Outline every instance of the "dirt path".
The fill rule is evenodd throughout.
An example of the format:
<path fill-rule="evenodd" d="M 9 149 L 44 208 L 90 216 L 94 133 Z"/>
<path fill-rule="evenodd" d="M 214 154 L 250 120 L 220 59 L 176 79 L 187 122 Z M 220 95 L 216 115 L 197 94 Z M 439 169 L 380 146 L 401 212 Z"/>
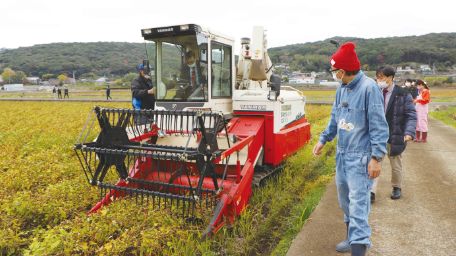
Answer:
<path fill-rule="evenodd" d="M 389 198 L 391 191 L 390 179 L 391 171 L 388 160 L 385 161 L 377 192 L 377 199 L 373 206 L 370 218 L 373 234 L 372 238 L 373 246 L 369 251 L 369 255 L 380 255 L 384 256 L 403 255 L 456 255 L 456 129 L 451 128 L 436 120 L 430 120 L 430 129 L 428 143 L 410 143 L 404 155 L 405 174 L 403 188 L 403 197 L 399 200 L 394 201 Z M 334 247 L 344 236 L 345 228 L 342 222 L 342 213 L 337 204 L 335 184 L 331 182 L 322 200 L 292 244 L 287 255 L 344 255 L 335 252 Z"/>

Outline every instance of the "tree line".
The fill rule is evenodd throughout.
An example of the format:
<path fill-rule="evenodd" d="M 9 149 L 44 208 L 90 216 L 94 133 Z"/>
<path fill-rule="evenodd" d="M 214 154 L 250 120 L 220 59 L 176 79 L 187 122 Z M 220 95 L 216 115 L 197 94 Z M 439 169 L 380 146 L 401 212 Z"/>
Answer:
<path fill-rule="evenodd" d="M 135 71 L 135 66 L 146 57 L 145 47 L 143 43 L 109 42 L 96 42 L 92 43 L 57 43 L 38 45 L 0 51 L 0 73 L 7 68 L 14 70 L 17 75 L 37 76 L 41 78 L 50 77 L 56 77 L 60 74 L 65 74 L 72 78 L 73 71 L 77 78 L 93 78 L 105 75 L 120 77 Z M 396 65 L 411 63 L 422 63 L 434 66 L 439 70 L 447 70 L 456 64 L 456 33 L 434 33 L 421 36 L 413 36 L 369 39 L 340 37 L 330 38 L 339 42 L 354 41 L 357 45 L 357 51 L 364 70 L 373 70 L 379 66 L 387 64 Z M 322 71 L 329 68 L 329 58 L 336 49 L 327 39 L 322 41 L 271 48 L 269 52 L 273 63 L 287 63 L 292 70 L 309 71 Z"/>
<path fill-rule="evenodd" d="M 66 74 L 71 77 L 74 71 L 77 78 L 93 78 L 105 75 L 118 75 L 122 76 L 130 72 L 134 72 L 136 64 L 140 63 L 145 56 L 144 44 L 138 43 L 98 42 L 93 43 L 56 43 L 40 45 L 36 45 L 31 47 L 22 47 L 15 49 L 5 50 L 0 53 L 0 71 L 7 67 L 16 70 L 24 71 L 28 76 L 50 77 L 61 74 Z"/>
<path fill-rule="evenodd" d="M 433 33 L 428 35 L 367 39 L 344 37 L 336 37 L 316 42 L 310 43 L 289 45 L 270 49 L 270 54 L 271 58 L 274 63 L 284 63 L 289 65 L 292 70 L 311 71 L 322 71 L 330 68 L 329 59 L 336 49 L 336 46 L 329 42 L 335 40 L 341 44 L 348 41 L 352 41 L 356 43 L 357 47 L 357 51 L 363 70 L 374 70 L 378 67 L 384 65 L 404 65 L 416 63 L 425 64 L 435 68 L 439 71 L 446 71 L 453 68 L 456 63 L 456 33 Z"/>

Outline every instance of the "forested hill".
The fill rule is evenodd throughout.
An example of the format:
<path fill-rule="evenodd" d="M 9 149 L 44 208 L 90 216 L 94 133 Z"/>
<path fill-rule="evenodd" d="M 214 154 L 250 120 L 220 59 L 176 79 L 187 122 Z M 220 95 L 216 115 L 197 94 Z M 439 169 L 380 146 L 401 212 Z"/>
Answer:
<path fill-rule="evenodd" d="M 329 68 L 328 59 L 337 48 L 329 42 L 332 39 L 342 43 L 353 40 L 357 45 L 357 52 L 364 69 L 374 69 L 380 65 L 389 64 L 393 65 L 415 63 L 427 64 L 431 66 L 435 65 L 437 69 L 443 70 L 447 69 L 456 64 L 456 33 L 433 33 L 428 35 L 416 36 L 398 37 L 367 39 L 342 37 L 336 37 L 317 42 L 289 45 L 270 49 L 270 54 L 271 58 L 274 63 L 286 63 L 290 65 L 292 69 L 298 69 L 308 71 L 319 71 Z"/>
<path fill-rule="evenodd" d="M 100 75 L 112 74 L 117 75 L 122 75 L 134 70 L 135 65 L 145 57 L 144 43 L 106 42 L 95 42 L 93 43 L 56 43 L 11 49 L 1 49 L 0 54 L 0 72 L 7 67 L 17 70 L 23 71 L 28 75 L 39 76 L 50 73 L 55 74 L 67 73 L 71 75 L 74 70 L 78 77 L 84 74 L 93 73 Z M 414 36 L 370 39 L 332 37 L 339 42 L 353 41 L 357 43 L 357 51 L 364 69 L 375 69 L 378 65 L 387 64 L 405 64 L 413 62 L 434 65 L 439 69 L 444 70 L 456 64 L 456 33 L 434 33 L 421 36 Z M 310 71 L 320 71 L 329 67 L 328 60 L 335 48 L 328 40 L 309 43 L 289 45 L 281 47 L 271 48 L 269 52 L 274 63 L 288 63 L 293 70 Z"/>
<path fill-rule="evenodd" d="M 66 73 L 71 74 L 74 70 L 78 76 L 83 74 L 94 73 L 98 75 L 112 74 L 117 75 L 123 75 L 134 70 L 136 65 L 141 62 L 145 55 L 145 45 L 141 43 L 109 42 L 94 42 L 92 43 L 57 43 L 37 45 L 30 47 L 22 47 L 15 49 L 5 50 L 0 53 L 0 73 L 3 68 L 9 67 L 15 70 L 19 70 L 23 71 L 28 75 L 40 76 L 44 74 L 57 74 Z"/>

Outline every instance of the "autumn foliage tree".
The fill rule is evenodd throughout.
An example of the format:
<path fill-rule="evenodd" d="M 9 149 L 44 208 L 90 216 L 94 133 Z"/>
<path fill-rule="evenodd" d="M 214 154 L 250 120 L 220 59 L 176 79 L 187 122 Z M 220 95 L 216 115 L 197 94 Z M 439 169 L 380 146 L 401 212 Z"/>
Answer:
<path fill-rule="evenodd" d="M 69 78 L 64 74 L 62 74 L 57 77 L 57 78 L 59 81 L 60 85 L 64 85 L 62 84 Z"/>
<path fill-rule="evenodd" d="M 22 71 L 17 71 L 17 72 L 10 68 L 5 68 L 2 73 L 2 78 L 5 83 L 23 83 L 26 77 L 26 74 Z"/>
<path fill-rule="evenodd" d="M 15 70 L 14 72 L 11 68 L 5 68 L 2 73 L 3 74 L 1 74 L 4 81 L 8 83 L 11 83 L 13 78 L 14 78 L 15 74 Z"/>

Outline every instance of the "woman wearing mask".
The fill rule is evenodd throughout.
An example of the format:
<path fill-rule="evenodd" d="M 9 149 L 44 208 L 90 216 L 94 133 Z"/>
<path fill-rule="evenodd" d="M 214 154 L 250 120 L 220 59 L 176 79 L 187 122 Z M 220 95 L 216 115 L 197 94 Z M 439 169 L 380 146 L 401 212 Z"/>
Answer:
<path fill-rule="evenodd" d="M 430 101 L 430 92 L 429 88 L 425 82 L 421 80 L 417 80 L 416 83 L 419 93 L 418 97 L 414 101 L 416 109 L 417 116 L 416 137 L 415 142 L 420 142 L 427 143 L 428 123 L 428 105 Z"/>

